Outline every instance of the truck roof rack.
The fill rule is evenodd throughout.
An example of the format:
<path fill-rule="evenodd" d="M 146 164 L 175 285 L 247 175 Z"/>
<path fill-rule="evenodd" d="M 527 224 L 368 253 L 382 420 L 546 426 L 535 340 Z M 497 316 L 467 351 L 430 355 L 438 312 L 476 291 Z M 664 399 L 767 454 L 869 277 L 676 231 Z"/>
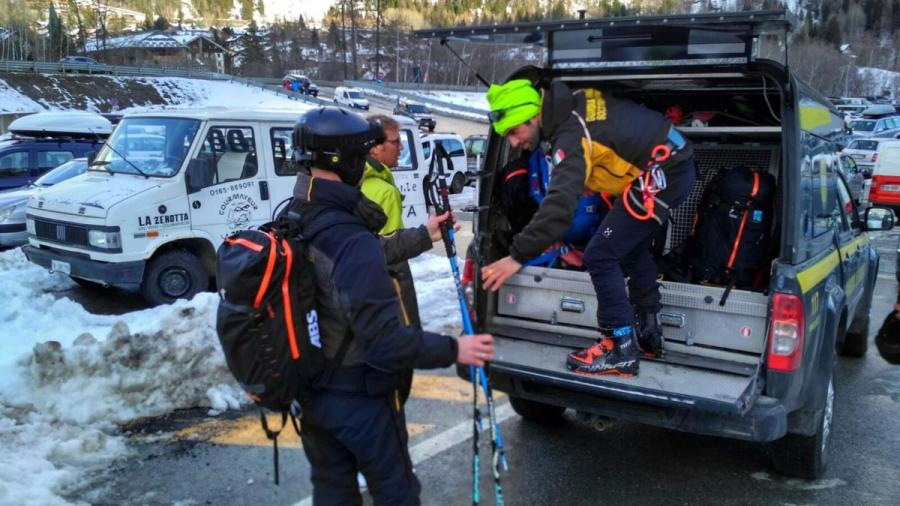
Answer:
<path fill-rule="evenodd" d="M 660 67 L 664 66 L 714 64 L 719 65 L 739 65 L 748 63 L 754 58 L 760 36 L 774 36 L 786 39 L 794 23 L 793 15 L 784 10 L 645 16 L 543 21 L 462 27 L 424 29 L 414 32 L 419 38 L 438 38 L 443 43 L 456 40 L 477 43 L 543 45 L 546 49 L 546 66 L 551 68 Z"/>

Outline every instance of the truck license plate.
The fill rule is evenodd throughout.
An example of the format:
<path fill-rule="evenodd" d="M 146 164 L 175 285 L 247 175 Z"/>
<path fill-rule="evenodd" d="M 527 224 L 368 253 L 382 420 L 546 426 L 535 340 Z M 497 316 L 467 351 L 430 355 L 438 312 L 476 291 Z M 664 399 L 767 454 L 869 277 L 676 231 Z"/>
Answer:
<path fill-rule="evenodd" d="M 58 272 L 66 274 L 70 274 L 70 265 L 68 262 L 64 262 L 56 260 L 51 260 L 51 271 Z"/>
<path fill-rule="evenodd" d="M 888 185 L 883 185 L 879 188 L 883 191 L 900 192 L 900 185 L 890 184 L 886 184 Z"/>

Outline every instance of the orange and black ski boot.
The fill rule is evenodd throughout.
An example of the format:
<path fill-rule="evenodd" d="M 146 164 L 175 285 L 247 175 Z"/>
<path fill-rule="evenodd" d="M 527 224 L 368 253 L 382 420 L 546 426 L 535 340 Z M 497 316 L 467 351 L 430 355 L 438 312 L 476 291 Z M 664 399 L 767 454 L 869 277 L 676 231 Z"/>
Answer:
<path fill-rule="evenodd" d="M 566 361 L 567 368 L 575 373 L 598 375 L 605 375 L 634 376 L 638 374 L 640 356 L 637 344 L 637 340 L 632 326 L 625 326 L 613 330 L 607 329 L 603 330 L 604 336 L 597 343 L 588 348 L 576 351 L 569 354 Z"/>

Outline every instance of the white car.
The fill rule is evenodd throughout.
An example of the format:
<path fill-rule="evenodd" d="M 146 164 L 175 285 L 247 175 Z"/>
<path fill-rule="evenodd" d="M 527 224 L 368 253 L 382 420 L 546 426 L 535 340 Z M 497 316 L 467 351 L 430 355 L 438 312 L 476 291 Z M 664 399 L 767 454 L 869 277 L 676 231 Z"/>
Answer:
<path fill-rule="evenodd" d="M 854 139 L 841 153 L 848 155 L 854 160 L 861 171 L 866 178 L 871 177 L 874 166 L 877 161 L 877 152 L 880 144 L 887 142 L 891 142 L 894 140 L 882 138 L 862 138 L 858 139 Z"/>
<path fill-rule="evenodd" d="M 463 140 L 459 135 L 451 133 L 429 133 L 422 135 L 422 142 L 423 152 L 426 162 L 426 166 L 430 168 L 435 145 L 440 143 L 450 157 L 452 164 L 452 168 L 445 168 L 448 184 L 450 188 L 450 193 L 456 194 L 461 193 L 463 189 L 469 182 L 467 157 Z M 429 181 L 434 181 L 433 175 L 429 173 Z"/>
<path fill-rule="evenodd" d="M 335 88 L 334 95 L 334 103 L 338 105 L 368 111 L 370 106 L 369 102 L 366 97 L 363 91 L 358 88 L 351 88 L 339 86 Z"/>

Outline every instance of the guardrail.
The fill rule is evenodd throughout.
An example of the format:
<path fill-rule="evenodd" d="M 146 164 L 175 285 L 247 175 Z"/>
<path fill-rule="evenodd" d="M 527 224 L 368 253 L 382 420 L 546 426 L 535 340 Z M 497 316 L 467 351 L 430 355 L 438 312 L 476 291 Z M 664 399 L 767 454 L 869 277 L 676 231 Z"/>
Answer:
<path fill-rule="evenodd" d="M 227 74 L 197 70 L 155 66 L 129 66 L 98 64 L 84 64 L 5 60 L 0 60 L 0 71 L 13 72 L 58 73 L 67 73 L 74 72 L 88 74 L 98 74 L 132 76 L 161 76 L 193 78 L 215 80 L 230 80 L 233 76 Z"/>

